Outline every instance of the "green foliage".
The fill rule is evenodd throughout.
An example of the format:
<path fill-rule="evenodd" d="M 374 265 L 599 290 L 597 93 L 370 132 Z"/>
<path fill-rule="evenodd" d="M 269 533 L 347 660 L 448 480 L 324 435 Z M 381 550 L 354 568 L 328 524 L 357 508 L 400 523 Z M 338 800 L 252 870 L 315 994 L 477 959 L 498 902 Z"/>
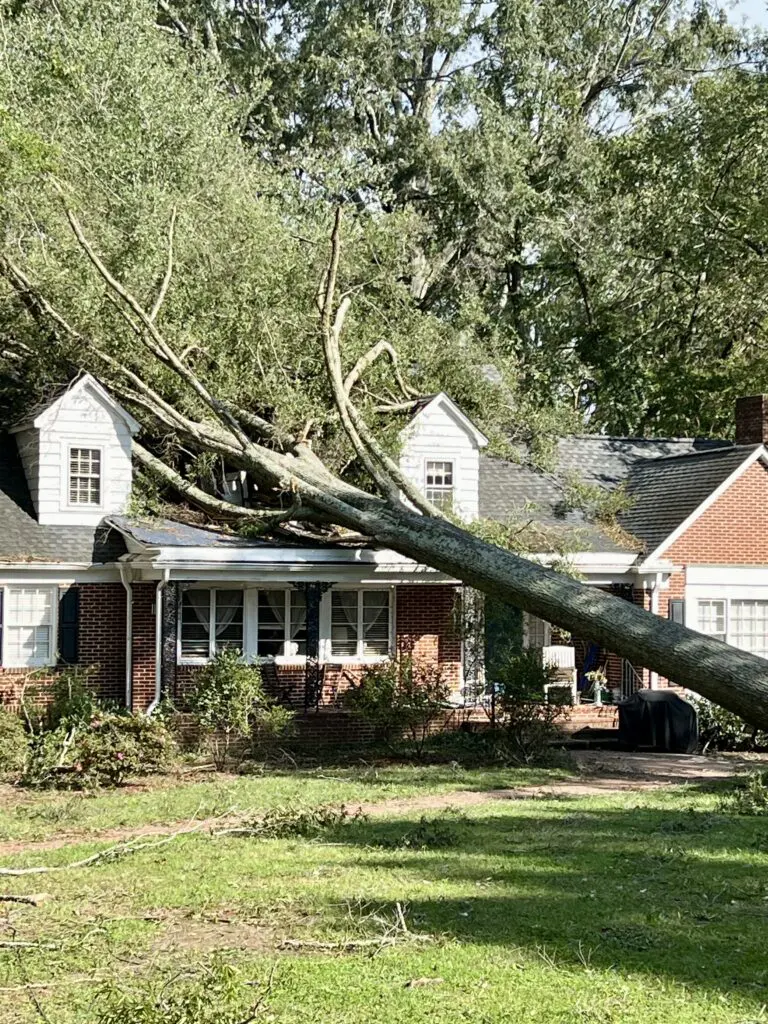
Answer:
<path fill-rule="evenodd" d="M 494 692 L 497 718 L 505 731 L 508 757 L 526 764 L 545 759 L 551 745 L 557 738 L 557 723 L 567 714 L 567 706 L 560 701 L 550 702 L 545 700 L 545 685 L 554 681 L 557 671 L 544 665 L 540 651 L 535 649 L 515 650 L 510 648 L 506 658 L 498 660 L 494 678 L 489 682 Z"/>
<path fill-rule="evenodd" d="M 76 668 L 67 668 L 56 675 L 52 684 L 45 683 L 46 693 L 50 695 L 50 702 L 45 706 L 44 717 L 45 730 L 52 731 L 60 727 L 66 729 L 83 727 L 93 719 L 100 706 L 89 683 L 89 672 Z"/>
<path fill-rule="evenodd" d="M 438 818 L 432 818 L 422 815 L 416 826 L 406 831 L 396 839 L 384 844 L 403 849 L 420 850 L 445 849 L 458 845 L 461 838 L 461 832 L 457 826 L 466 824 L 467 818 L 456 819 Z"/>
<path fill-rule="evenodd" d="M 431 725 L 444 709 L 450 690 L 438 667 L 421 663 L 409 657 L 402 657 L 394 661 L 372 667 L 366 670 L 359 684 L 345 694 L 344 705 L 373 729 L 378 739 L 390 744 L 407 735 L 413 744 L 417 753 L 421 753 Z"/>
<path fill-rule="evenodd" d="M 351 814 L 343 804 L 339 806 L 323 805 L 308 808 L 290 807 L 278 807 L 270 809 L 260 816 L 236 828 L 237 833 L 265 839 L 280 839 L 298 837 L 308 839 L 316 838 L 325 832 L 332 831 L 351 821 L 363 820 L 365 816 L 359 811 Z"/>
<path fill-rule="evenodd" d="M 196 675 L 194 686 L 189 697 L 189 703 L 201 731 L 208 739 L 215 764 L 222 770 L 230 757 L 233 739 L 252 739 L 254 751 L 271 749 L 290 727 L 293 717 L 289 710 L 275 705 L 264 689 L 259 666 L 245 664 L 239 651 L 225 648 Z"/>
<path fill-rule="evenodd" d="M 175 741 L 169 729 L 161 719 L 145 715 L 96 709 L 89 720 L 63 722 L 52 728 L 33 733 L 30 739 L 28 755 L 21 778 L 22 785 L 41 788 L 86 789 L 102 786 L 119 786 L 129 777 L 167 772 L 174 765 L 178 753 Z"/>
<path fill-rule="evenodd" d="M 242 1024 L 247 1020 L 254 1020 L 263 1007 L 263 998 L 256 992 L 250 979 L 222 957 L 216 957 L 207 965 L 203 964 L 193 971 L 187 970 L 182 974 L 157 971 L 148 979 L 142 979 L 129 983 L 114 983 L 104 986 L 99 993 L 97 1024 Z"/>
<path fill-rule="evenodd" d="M 726 751 L 749 750 L 768 747 L 768 734 L 757 729 L 735 714 L 704 698 L 698 696 L 693 702 L 697 711 L 700 743 L 704 750 L 712 749 Z"/>
<path fill-rule="evenodd" d="M 22 770 L 26 760 L 28 745 L 28 735 L 23 722 L 19 715 L 8 709 L 0 707 L 0 779 L 16 780 Z"/>
<path fill-rule="evenodd" d="M 719 811 L 741 815 L 758 816 L 768 815 L 768 771 L 752 771 L 747 774 L 745 778 L 739 781 L 733 790 L 722 798 L 719 802 Z"/>

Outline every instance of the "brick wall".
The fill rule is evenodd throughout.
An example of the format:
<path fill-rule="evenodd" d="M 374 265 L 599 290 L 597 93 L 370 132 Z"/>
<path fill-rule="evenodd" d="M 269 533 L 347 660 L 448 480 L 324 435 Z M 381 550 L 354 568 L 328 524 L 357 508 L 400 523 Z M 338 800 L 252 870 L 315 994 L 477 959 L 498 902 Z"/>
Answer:
<path fill-rule="evenodd" d="M 396 649 L 399 655 L 409 655 L 422 664 L 440 667 L 448 685 L 457 686 L 461 678 L 461 641 L 454 628 L 454 608 L 456 588 L 446 585 L 409 585 L 397 587 L 396 608 Z M 303 709 L 305 696 L 305 672 L 303 663 L 263 666 L 264 686 L 270 694 L 282 703 Z M 321 702 L 323 708 L 338 708 L 342 702 L 343 696 L 360 678 L 365 669 L 361 666 L 328 664 L 323 667 L 323 684 Z M 175 699 L 182 706 L 199 667 L 195 666 L 177 666 Z M 344 715 L 339 718 L 323 718 L 324 728 L 347 735 L 351 726 Z M 302 729 L 310 736 L 316 726 L 308 725 Z M 150 664 L 154 665 L 154 647 Z M 353 725 L 359 734 L 359 722 Z"/>
<path fill-rule="evenodd" d="M 133 612 L 132 667 L 133 676 L 132 691 L 132 711 L 145 711 L 155 696 L 155 606 L 156 584 L 150 583 L 133 583 Z"/>
<path fill-rule="evenodd" d="M 123 702 L 125 693 L 125 591 L 121 583 L 90 583 L 75 585 L 80 594 L 78 648 L 78 667 L 91 669 L 90 680 L 99 698 Z M 63 668 L 52 668 L 43 672 L 26 668 L 10 669 L 0 667 L 0 704 L 17 707 L 26 683 L 27 691 L 36 690 L 40 701 L 45 701 L 47 690 Z"/>

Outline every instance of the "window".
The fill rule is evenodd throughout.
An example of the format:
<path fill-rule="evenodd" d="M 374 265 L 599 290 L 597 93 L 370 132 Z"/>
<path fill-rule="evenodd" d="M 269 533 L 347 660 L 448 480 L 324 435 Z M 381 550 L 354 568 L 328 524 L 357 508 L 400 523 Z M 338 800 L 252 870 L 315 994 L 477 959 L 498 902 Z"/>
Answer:
<path fill-rule="evenodd" d="M 449 511 L 453 508 L 454 491 L 453 476 L 453 462 L 447 461 L 426 461 L 426 480 L 425 495 L 427 499 L 438 508 Z"/>
<path fill-rule="evenodd" d="M 261 657 L 306 657 L 306 596 L 301 590 L 259 590 L 258 598 L 257 654 Z"/>
<path fill-rule="evenodd" d="M 100 449 L 80 448 L 71 448 L 69 454 L 69 503 L 75 505 L 90 505 L 97 506 L 101 504 L 101 453 Z"/>
<path fill-rule="evenodd" d="M 533 648 L 540 649 L 550 645 L 551 641 L 551 627 L 549 623 L 527 612 L 524 612 L 524 646 L 528 648 Z"/>
<path fill-rule="evenodd" d="M 697 624 L 699 631 L 721 640 L 726 641 L 726 600 L 699 600 L 697 611 L 698 615 Z"/>
<path fill-rule="evenodd" d="M 3 664 L 8 667 L 37 667 L 54 664 L 56 655 L 54 634 L 56 589 L 51 587 L 6 587 L 5 592 L 5 607 L 3 637 Z"/>
<path fill-rule="evenodd" d="M 390 654 L 391 595 L 389 590 L 373 590 L 369 591 L 333 591 L 331 595 L 331 657 L 355 659 L 359 660 L 386 657 Z"/>
<path fill-rule="evenodd" d="M 183 659 L 198 660 L 208 660 L 225 648 L 244 649 L 244 594 L 242 590 L 209 589 L 192 589 L 183 591 L 182 596 L 180 622 L 180 654 Z"/>
<path fill-rule="evenodd" d="M 731 641 L 736 647 L 764 658 L 768 657 L 768 601 L 752 600 L 731 600 L 730 605 L 730 627 Z"/>

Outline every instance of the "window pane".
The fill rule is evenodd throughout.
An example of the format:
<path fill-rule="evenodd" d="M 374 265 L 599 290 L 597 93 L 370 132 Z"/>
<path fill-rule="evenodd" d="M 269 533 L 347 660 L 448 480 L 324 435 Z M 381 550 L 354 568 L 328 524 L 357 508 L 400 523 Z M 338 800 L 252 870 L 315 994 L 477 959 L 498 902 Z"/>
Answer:
<path fill-rule="evenodd" d="M 549 645 L 550 634 L 549 623 L 529 613 L 525 613 L 527 626 L 527 644 L 528 648 L 542 648 Z"/>
<path fill-rule="evenodd" d="M 731 602 L 731 642 L 738 647 L 762 657 L 768 657 L 768 601 L 744 600 L 736 600 Z"/>
<path fill-rule="evenodd" d="M 52 631 L 54 602 L 54 587 L 12 587 L 7 590 L 6 627 L 5 651 L 8 664 L 20 666 L 34 666 L 52 663 L 54 652 Z"/>
<path fill-rule="evenodd" d="M 196 658 L 208 658 L 210 654 L 209 634 L 210 630 L 210 590 L 188 590 L 182 592 L 181 613 L 181 653 L 183 657 Z"/>
<path fill-rule="evenodd" d="M 305 656 L 307 651 L 306 604 L 306 596 L 304 591 L 290 591 L 290 640 L 291 646 L 285 653 L 295 656 Z"/>
<path fill-rule="evenodd" d="M 454 493 L 453 484 L 453 463 L 449 461 L 427 461 L 426 466 L 425 495 L 428 500 L 441 509 L 448 511 L 452 510 Z"/>
<path fill-rule="evenodd" d="M 285 639 L 285 590 L 259 590 L 258 595 L 258 631 L 257 652 L 260 657 L 275 657 L 283 654 Z"/>
<path fill-rule="evenodd" d="M 217 652 L 225 648 L 232 648 L 242 651 L 243 647 L 243 601 L 244 595 L 242 590 L 216 590 L 215 595 L 215 651 Z"/>
<path fill-rule="evenodd" d="M 358 592 L 332 592 L 331 643 L 332 656 L 341 657 L 355 657 L 358 653 Z"/>
<path fill-rule="evenodd" d="M 701 600 L 697 602 L 698 630 L 720 640 L 726 641 L 725 608 L 725 600 Z"/>
<path fill-rule="evenodd" d="M 390 595 L 389 591 L 365 591 L 363 595 L 363 656 L 386 656 L 389 652 L 389 615 Z"/>
<path fill-rule="evenodd" d="M 73 504 L 99 505 L 101 498 L 101 452 L 97 449 L 73 448 L 70 452 L 69 475 L 69 501 Z"/>

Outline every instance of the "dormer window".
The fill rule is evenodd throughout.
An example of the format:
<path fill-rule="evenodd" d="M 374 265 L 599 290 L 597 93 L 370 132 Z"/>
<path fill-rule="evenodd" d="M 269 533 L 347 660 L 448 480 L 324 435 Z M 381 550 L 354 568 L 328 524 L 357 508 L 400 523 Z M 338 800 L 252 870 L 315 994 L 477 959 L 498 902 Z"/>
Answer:
<path fill-rule="evenodd" d="M 454 504 L 454 467 L 452 461 L 426 461 L 426 480 L 425 495 L 428 501 L 440 509 L 451 512 Z"/>
<path fill-rule="evenodd" d="M 102 458 L 100 449 L 75 447 L 69 450 L 69 504 L 80 506 L 97 506 L 101 505 L 102 481 Z"/>

